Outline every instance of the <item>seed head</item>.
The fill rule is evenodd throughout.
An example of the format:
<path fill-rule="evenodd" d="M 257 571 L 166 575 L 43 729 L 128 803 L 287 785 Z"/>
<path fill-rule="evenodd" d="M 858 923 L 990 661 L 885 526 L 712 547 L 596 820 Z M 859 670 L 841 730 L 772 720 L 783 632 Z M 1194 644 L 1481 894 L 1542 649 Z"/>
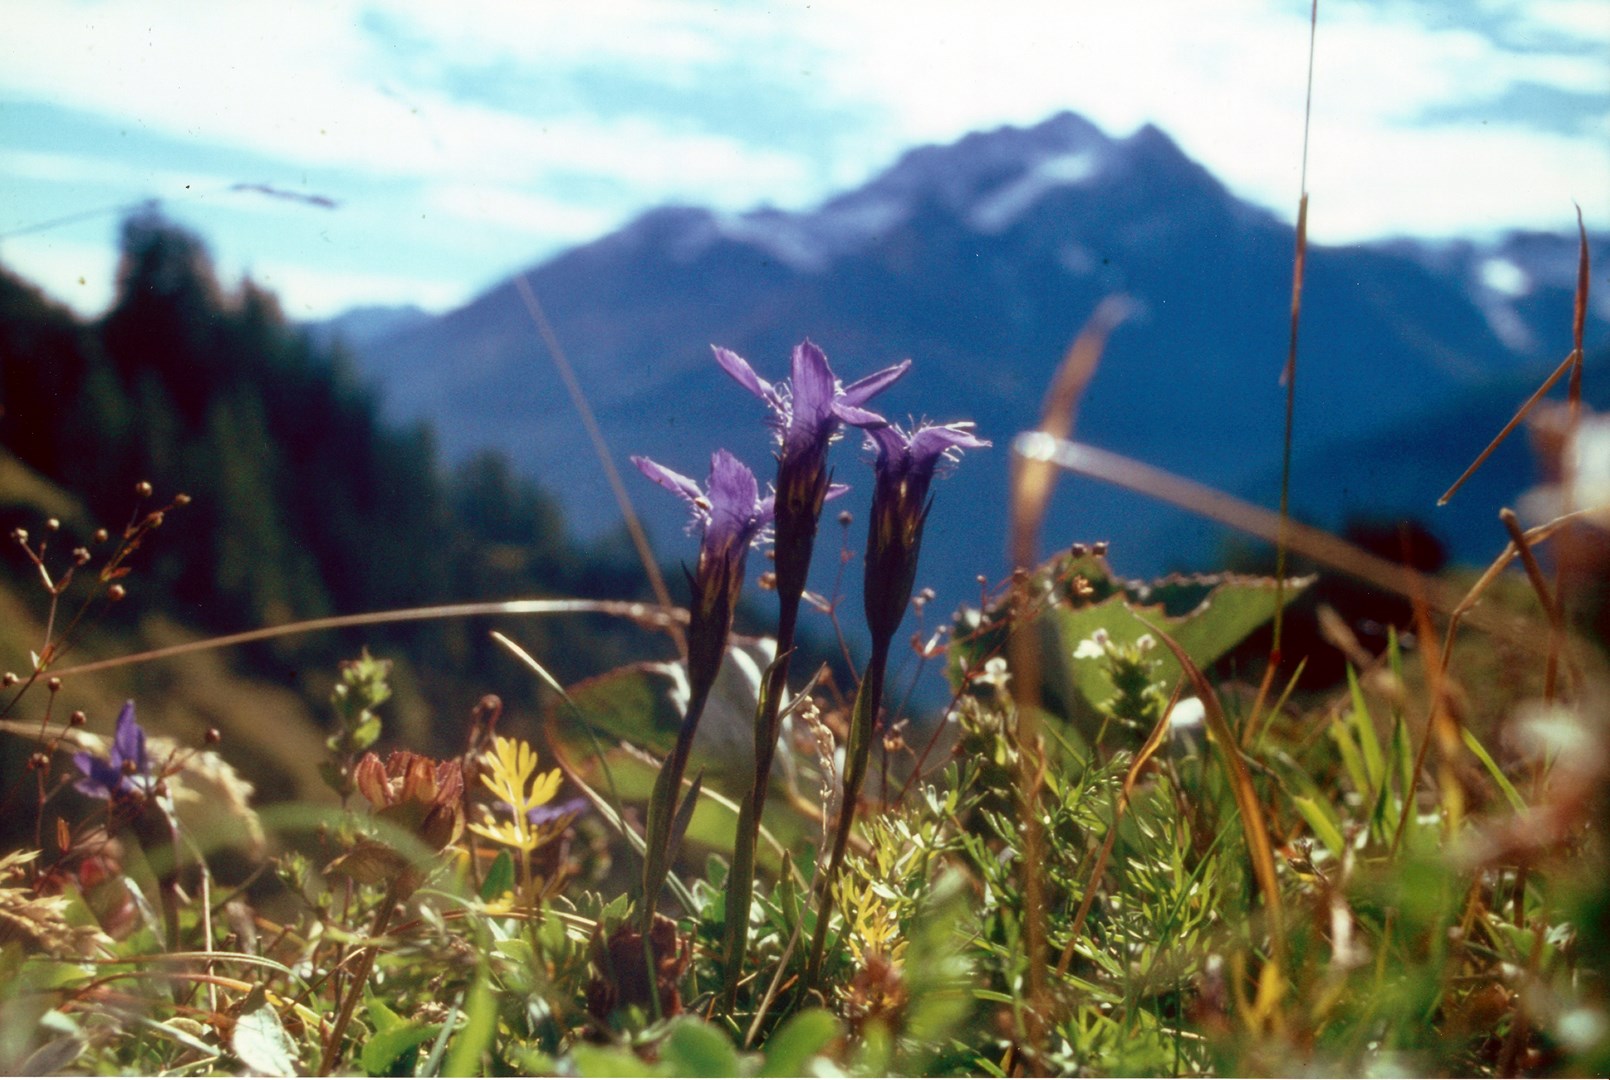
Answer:
<path fill-rule="evenodd" d="M 91 555 L 87 548 L 83 547 L 78 547 L 73 550 L 72 555 L 76 566 L 81 566 L 85 565 L 90 561 Z"/>
<path fill-rule="evenodd" d="M 12 537 L 17 543 L 25 545 L 27 544 L 29 537 L 27 530 L 19 527 L 13 530 Z"/>
<path fill-rule="evenodd" d="M 142 481 L 136 484 L 135 491 L 138 498 L 149 498 L 153 493 L 153 487 L 148 481 Z"/>
<path fill-rule="evenodd" d="M 123 600 L 126 596 L 127 592 L 124 586 L 120 584 L 113 584 L 108 590 L 108 599 L 114 602 Z"/>
<path fill-rule="evenodd" d="M 109 532 L 104 528 L 99 528 L 93 534 L 92 539 L 96 544 L 105 543 L 109 538 Z"/>
<path fill-rule="evenodd" d="M 53 517 L 46 520 L 45 525 L 46 530 L 50 532 L 57 532 L 60 528 L 60 520 Z"/>

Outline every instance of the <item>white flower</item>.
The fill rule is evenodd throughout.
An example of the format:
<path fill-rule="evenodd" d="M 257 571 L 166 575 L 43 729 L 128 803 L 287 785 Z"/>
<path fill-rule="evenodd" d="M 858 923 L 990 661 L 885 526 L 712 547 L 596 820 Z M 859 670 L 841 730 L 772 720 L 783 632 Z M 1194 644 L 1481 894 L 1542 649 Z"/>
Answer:
<path fill-rule="evenodd" d="M 1103 658 L 1108 654 L 1110 645 L 1110 637 L 1104 629 L 1097 629 L 1089 638 L 1082 640 L 1074 650 L 1073 655 L 1074 659 L 1098 659 Z"/>

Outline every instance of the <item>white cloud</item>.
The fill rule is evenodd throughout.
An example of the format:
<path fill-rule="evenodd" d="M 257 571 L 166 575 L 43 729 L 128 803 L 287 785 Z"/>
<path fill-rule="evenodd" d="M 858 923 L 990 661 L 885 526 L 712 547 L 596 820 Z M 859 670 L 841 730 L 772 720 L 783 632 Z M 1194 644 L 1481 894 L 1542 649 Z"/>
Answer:
<path fill-rule="evenodd" d="M 330 178 L 347 205 L 327 231 L 350 237 L 373 221 L 430 244 L 450 225 L 464 230 L 463 247 L 506 266 L 521 259 L 508 251 L 579 241 L 651 204 L 675 199 L 733 211 L 764 201 L 799 208 L 863 180 L 909 146 L 1074 109 L 1119 136 L 1151 120 L 1239 193 L 1289 215 L 1297 201 L 1308 44 L 1308 4 L 1265 0 L 1060 5 L 1041 0 L 929 0 L 919 8 L 855 0 L 723 5 L 699 0 L 606 0 L 583 6 L 513 0 L 291 0 L 275 4 L 12 1 L 0 100 L 51 102 L 195 148 L 201 169 L 188 175 L 184 153 L 157 169 L 126 163 L 105 147 L 71 154 L 8 130 L 0 184 L 102 184 L 113 203 L 242 179 Z M 1610 43 L 1610 8 L 1601 0 L 1475 0 L 1470 26 L 1428 23 L 1418 8 L 1387 4 L 1321 6 L 1311 166 L 1315 240 L 1348 240 L 1401 231 L 1441 234 L 1518 225 L 1559 227 L 1576 197 L 1596 227 L 1610 226 L 1610 107 L 1578 137 L 1489 123 L 1425 119 L 1495 101 L 1522 83 L 1603 95 L 1610 65 L 1572 43 Z M 601 108 L 587 80 L 616 73 L 689 102 L 716 88 L 768 96 L 772 116 L 793 101 L 816 144 L 756 134 L 731 116 L 677 112 L 651 92 Z M 496 93 L 466 97 L 463 86 L 510 71 L 536 73 L 554 92 L 495 106 Z M 289 259 L 275 268 L 293 288 L 347 296 L 363 275 L 292 272 Z M 220 178 L 206 151 L 220 147 L 261 157 L 266 176 Z M 446 296 L 446 283 L 380 273 L 371 284 L 392 294 L 414 281 L 422 296 Z M 226 202 L 257 217 L 291 210 L 241 197 Z M 36 245 L 22 252 L 41 266 L 75 260 Z M 209 231 L 221 251 L 248 250 L 249 238 Z M 1504 39 L 1480 31 L 1495 14 L 1505 16 Z M 71 293 L 77 276 L 61 265 L 53 272 Z"/>

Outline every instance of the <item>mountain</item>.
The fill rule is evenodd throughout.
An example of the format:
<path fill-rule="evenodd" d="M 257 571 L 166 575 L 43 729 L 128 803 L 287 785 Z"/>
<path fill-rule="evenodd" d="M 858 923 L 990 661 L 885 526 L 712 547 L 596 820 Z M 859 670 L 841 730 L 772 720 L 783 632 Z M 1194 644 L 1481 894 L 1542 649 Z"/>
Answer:
<path fill-rule="evenodd" d="M 910 356 L 914 371 L 876 402 L 890 418 L 972 419 L 994 443 L 938 486 L 919 584 L 938 586 L 943 605 L 977 594 L 976 575 L 1001 576 L 1009 442 L 1035 423 L 1046 384 L 1067 345 L 1103 297 L 1121 292 L 1131 305 L 1080 408 L 1079 437 L 1224 489 L 1261 490 L 1280 453 L 1294 230 L 1280 219 L 1237 198 L 1155 126 L 1114 139 L 1078 116 L 1063 113 L 1029 129 L 1008 127 L 909 152 L 868 184 L 802 214 L 770 209 L 730 215 L 682 205 L 650 211 L 616 232 L 532 268 L 527 274 L 619 463 L 640 452 L 702 479 L 711 449 L 724 445 L 765 472 L 769 445 L 759 405 L 715 368 L 708 344 L 733 347 L 769 379 L 784 375 L 790 347 L 807 335 L 823 347 L 845 381 Z M 1395 243 L 1309 248 L 1296 414 L 1298 453 L 1347 446 L 1377 430 L 1410 428 L 1431 407 L 1489 387 L 1533 383 L 1568 350 L 1575 238 L 1527 234 L 1488 244 Z M 496 445 L 556 495 L 581 534 L 598 534 L 619 517 L 570 400 L 512 280 L 443 316 L 351 344 L 394 417 L 430 420 L 449 459 Z M 1114 489 L 1070 478 L 1060 487 L 1043 535 L 1046 546 L 1108 539 L 1118 569 L 1137 574 L 1211 561 L 1221 542 L 1218 529 Z M 1490 434 L 1468 429 L 1452 442 L 1394 448 L 1395 468 L 1442 479 L 1457 474 Z M 680 505 L 632 473 L 625 482 L 667 559 L 687 558 Z M 837 476 L 862 488 L 843 504 L 860 513 L 868 486 L 855 445 L 840 448 Z M 1447 537 L 1457 557 L 1481 558 L 1492 548 L 1486 538 Z M 1296 490 L 1293 501 L 1330 525 L 1342 510 Z M 1356 468 L 1345 458 L 1322 462 L 1327 483 Z M 1607 310 L 1599 306 L 1590 331 L 1603 341 Z M 1377 507 L 1431 516 L 1431 504 Z M 828 559 L 818 586 L 830 589 L 836 560 Z"/>

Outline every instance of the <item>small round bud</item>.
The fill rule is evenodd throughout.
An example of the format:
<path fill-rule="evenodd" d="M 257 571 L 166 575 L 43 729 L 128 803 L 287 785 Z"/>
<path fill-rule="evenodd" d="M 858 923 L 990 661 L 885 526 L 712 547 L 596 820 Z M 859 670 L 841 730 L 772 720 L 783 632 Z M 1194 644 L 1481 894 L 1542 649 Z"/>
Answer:
<path fill-rule="evenodd" d="M 98 544 L 106 542 L 109 538 L 109 532 L 104 528 L 100 528 L 95 531 L 92 537 L 93 542 Z"/>
<path fill-rule="evenodd" d="M 767 561 L 772 562 L 776 562 L 776 551 L 773 547 L 764 551 L 764 556 Z"/>
<path fill-rule="evenodd" d="M 1103 556 L 1108 552 L 1108 541 L 1097 541 L 1092 546 L 1092 550 L 1095 555 L 1099 556 Z"/>
<path fill-rule="evenodd" d="M 767 571 L 759 575 L 757 583 L 760 588 L 765 591 L 774 591 L 777 586 L 777 580 L 775 572 Z"/>
<path fill-rule="evenodd" d="M 976 582 L 981 586 L 987 586 L 989 578 L 983 574 L 976 575 Z"/>
<path fill-rule="evenodd" d="M 177 507 L 183 507 L 188 505 L 191 501 L 191 497 L 186 493 L 181 492 L 174 496 L 173 504 Z"/>
<path fill-rule="evenodd" d="M 14 672 L 5 672 L 3 676 L 0 676 L 0 685 L 8 688 L 18 684 L 19 678 Z"/>
<path fill-rule="evenodd" d="M 91 555 L 87 548 L 83 547 L 77 547 L 72 553 L 75 564 L 79 566 L 85 565 L 90 561 Z"/>
<path fill-rule="evenodd" d="M 138 772 L 138 765 L 136 761 L 132 760 L 124 760 L 121 765 L 121 770 L 124 776 L 135 776 Z"/>
<path fill-rule="evenodd" d="M 210 727 L 205 731 L 204 740 L 207 746 L 215 746 L 221 743 L 222 739 L 222 734 L 216 727 Z"/>
<path fill-rule="evenodd" d="M 69 716 L 69 723 L 71 727 L 77 728 L 85 726 L 87 722 L 86 714 L 81 710 L 76 710 Z"/>
<path fill-rule="evenodd" d="M 153 487 L 148 481 L 142 481 L 136 484 L 135 491 L 138 498 L 149 498 L 153 492 Z"/>
<path fill-rule="evenodd" d="M 18 544 L 26 544 L 29 538 L 29 534 L 25 529 L 18 527 L 13 530 L 12 537 Z"/>
<path fill-rule="evenodd" d="M 853 523 L 853 515 L 849 510 L 844 510 L 839 513 L 837 520 L 842 527 L 847 527 Z"/>
<path fill-rule="evenodd" d="M 126 597 L 127 593 L 125 587 L 120 584 L 113 584 L 108 590 L 107 596 L 112 602 L 120 601 Z"/>
<path fill-rule="evenodd" d="M 918 594 L 921 599 L 925 602 L 929 602 L 935 599 L 936 595 L 935 590 L 930 587 L 924 587 Z"/>
<path fill-rule="evenodd" d="M 59 531 L 60 527 L 60 523 L 59 519 L 53 518 L 48 518 L 45 523 L 46 531 L 53 532 Z"/>
<path fill-rule="evenodd" d="M 37 752 L 29 756 L 27 763 L 27 768 L 31 771 L 41 771 L 49 768 L 50 761 L 49 756 L 41 752 Z"/>
<path fill-rule="evenodd" d="M 165 517 L 163 513 L 159 511 L 152 513 L 149 517 L 150 524 L 153 529 L 159 527 L 164 523 Z"/>
<path fill-rule="evenodd" d="M 61 689 L 62 681 L 59 677 L 51 676 L 47 682 L 47 688 L 52 693 L 56 693 Z"/>

